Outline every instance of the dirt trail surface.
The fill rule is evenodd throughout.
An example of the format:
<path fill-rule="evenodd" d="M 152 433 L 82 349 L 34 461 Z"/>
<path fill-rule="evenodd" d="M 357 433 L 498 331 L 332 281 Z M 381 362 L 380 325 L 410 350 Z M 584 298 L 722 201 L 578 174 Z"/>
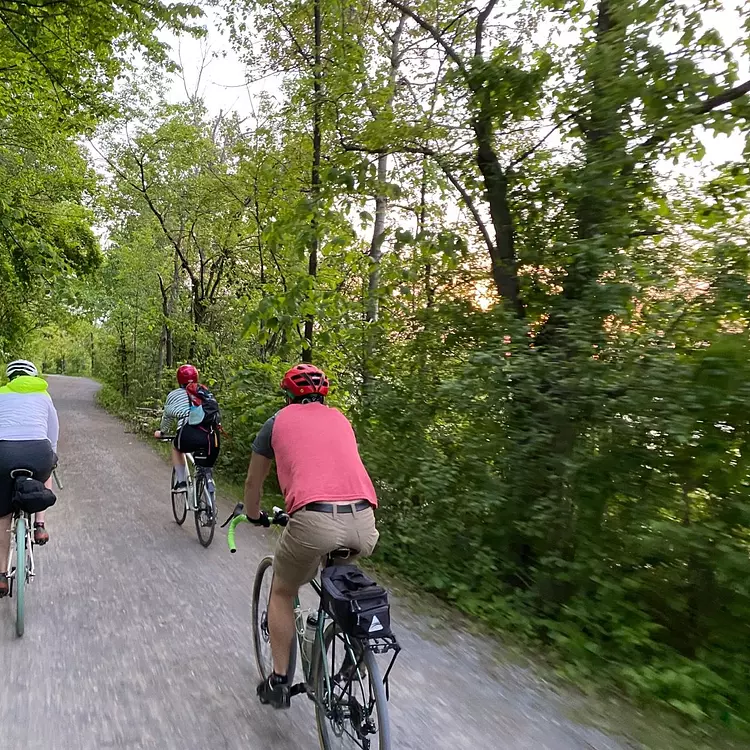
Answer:
<path fill-rule="evenodd" d="M 50 377 L 51 389 L 61 420 L 61 475 L 65 486 L 47 520 L 52 543 L 37 550 L 38 576 L 28 590 L 26 636 L 15 638 L 10 601 L 0 601 L 0 747 L 16 750 L 101 750 L 105 748 L 156 748 L 163 750 L 315 750 L 318 746 L 311 703 L 300 696 L 286 713 L 260 706 L 254 694 L 257 675 L 252 653 L 249 611 L 251 584 L 257 562 L 268 550 L 273 538 L 246 525 L 238 529 L 238 554 L 229 555 L 222 530 L 207 551 L 199 546 L 191 516 L 181 529 L 172 520 L 168 491 L 169 471 L 163 459 L 144 442 L 125 432 L 122 424 L 94 405 L 97 384 L 84 379 Z M 394 616 L 403 651 L 393 675 L 391 706 L 394 747 L 403 750 L 548 750 L 625 750 L 629 745 L 569 719 L 567 709 L 580 699 L 557 694 L 530 671 L 490 656 L 495 647 L 475 636 L 448 632 L 434 638 L 428 616 L 413 614 L 397 602 Z"/>

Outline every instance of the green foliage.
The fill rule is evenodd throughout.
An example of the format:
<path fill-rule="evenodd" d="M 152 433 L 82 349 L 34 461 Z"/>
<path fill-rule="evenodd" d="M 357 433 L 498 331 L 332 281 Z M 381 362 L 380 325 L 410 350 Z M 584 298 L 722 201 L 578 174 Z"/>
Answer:
<path fill-rule="evenodd" d="M 3 85 L 0 89 L 0 118 L 19 115 L 23 110 L 37 112 L 43 117 L 53 117 L 55 130 L 73 135 L 84 127 L 91 128 L 99 117 L 112 111 L 114 101 L 110 95 L 115 79 L 126 71 L 134 48 L 151 60 L 165 62 L 165 46 L 157 40 L 156 31 L 164 27 L 176 30 L 188 30 L 190 20 L 202 15 L 199 7 L 189 3 L 136 2 L 132 0 L 114 2 L 67 0 L 62 6 L 57 3 L 6 3 L 0 10 L 0 57 L 3 61 Z"/>

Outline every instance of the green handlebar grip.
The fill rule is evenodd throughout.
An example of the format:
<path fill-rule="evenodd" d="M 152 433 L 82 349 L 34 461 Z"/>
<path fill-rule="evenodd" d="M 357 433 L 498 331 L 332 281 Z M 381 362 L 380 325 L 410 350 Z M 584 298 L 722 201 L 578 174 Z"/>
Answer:
<path fill-rule="evenodd" d="M 242 514 L 233 518 L 230 522 L 227 533 L 227 543 L 231 553 L 236 553 L 235 536 L 235 529 L 238 524 L 245 522 L 249 522 L 246 515 Z"/>

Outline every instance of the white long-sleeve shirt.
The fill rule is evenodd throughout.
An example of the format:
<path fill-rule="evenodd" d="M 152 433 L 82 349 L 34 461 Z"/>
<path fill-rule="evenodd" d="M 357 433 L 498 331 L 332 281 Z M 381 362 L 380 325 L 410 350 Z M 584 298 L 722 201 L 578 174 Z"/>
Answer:
<path fill-rule="evenodd" d="M 161 422 L 160 429 L 164 434 L 170 430 L 175 421 L 177 422 L 177 429 L 181 428 L 187 421 L 190 413 L 190 398 L 185 388 L 181 387 L 170 392 L 167 397 Z"/>
<path fill-rule="evenodd" d="M 48 440 L 56 453 L 59 434 L 58 416 L 52 400 L 46 390 L 46 383 L 39 379 L 44 385 L 44 390 L 18 390 L 14 388 L 15 380 L 0 390 L 0 440 Z"/>

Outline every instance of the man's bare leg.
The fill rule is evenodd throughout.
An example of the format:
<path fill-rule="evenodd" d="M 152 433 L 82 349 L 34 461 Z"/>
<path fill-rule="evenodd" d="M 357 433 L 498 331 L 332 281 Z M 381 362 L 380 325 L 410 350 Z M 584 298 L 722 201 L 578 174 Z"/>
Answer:
<path fill-rule="evenodd" d="M 289 667 L 289 658 L 293 639 L 295 635 L 294 598 L 297 594 L 297 589 L 290 588 L 274 577 L 268 608 L 268 621 L 274 670 L 279 675 L 286 675 Z"/>

